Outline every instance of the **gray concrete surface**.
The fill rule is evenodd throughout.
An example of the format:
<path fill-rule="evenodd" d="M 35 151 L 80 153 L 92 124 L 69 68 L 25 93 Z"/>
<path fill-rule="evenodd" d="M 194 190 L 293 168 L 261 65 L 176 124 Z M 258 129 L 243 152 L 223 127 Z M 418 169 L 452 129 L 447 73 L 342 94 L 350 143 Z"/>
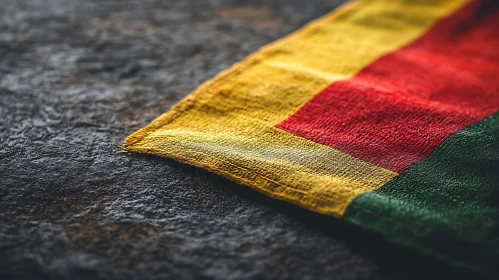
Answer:
<path fill-rule="evenodd" d="M 158 1 L 0 0 L 0 279 L 390 279 L 421 278 L 434 273 L 418 257 L 388 245 L 367 233 L 336 221 L 263 196 L 215 175 L 165 159 L 122 153 L 120 146 L 125 137 L 164 112 L 200 84 L 262 46 L 298 28 L 307 22 L 333 9 L 342 1 L 327 0 L 305 1 L 170 0 Z"/>

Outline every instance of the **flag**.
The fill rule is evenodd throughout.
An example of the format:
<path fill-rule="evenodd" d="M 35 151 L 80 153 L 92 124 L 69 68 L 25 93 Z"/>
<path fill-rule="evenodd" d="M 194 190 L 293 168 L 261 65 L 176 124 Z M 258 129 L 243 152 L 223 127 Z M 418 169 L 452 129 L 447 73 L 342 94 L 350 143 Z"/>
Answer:
<path fill-rule="evenodd" d="M 263 48 L 201 86 L 172 109 L 126 139 L 123 148 L 127 151 L 158 155 L 203 168 L 278 199 L 358 225 L 392 242 L 458 266 L 485 272 L 497 271 L 499 263 L 499 113 L 499 11 L 495 1 L 435 0 L 359 0 L 348 4 L 312 23 L 295 33 Z"/>

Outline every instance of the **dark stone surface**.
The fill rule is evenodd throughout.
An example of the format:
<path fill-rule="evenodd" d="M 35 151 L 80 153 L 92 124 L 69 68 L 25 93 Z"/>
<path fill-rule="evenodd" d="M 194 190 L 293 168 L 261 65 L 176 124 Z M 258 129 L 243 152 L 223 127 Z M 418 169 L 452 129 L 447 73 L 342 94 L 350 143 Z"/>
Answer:
<path fill-rule="evenodd" d="M 248 55 L 259 47 L 288 33 L 337 6 L 341 1 L 326 0 L 306 1 L 297 0 L 249 1 L 224 0 L 156 1 L 2 0 L 0 11 L 0 279 L 168 279 L 276 279 L 397 279 L 432 275 L 431 265 L 410 254 L 387 245 L 368 234 L 328 217 L 321 216 L 269 198 L 206 172 L 165 159 L 122 153 L 119 147 L 126 136 L 150 122 L 204 81 Z"/>

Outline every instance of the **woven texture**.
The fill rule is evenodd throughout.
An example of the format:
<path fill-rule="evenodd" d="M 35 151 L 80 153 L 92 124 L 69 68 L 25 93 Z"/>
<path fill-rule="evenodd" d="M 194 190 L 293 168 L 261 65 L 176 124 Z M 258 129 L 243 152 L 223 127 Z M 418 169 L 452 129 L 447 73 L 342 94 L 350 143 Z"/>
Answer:
<path fill-rule="evenodd" d="M 126 151 L 159 155 L 204 168 L 279 199 L 285 200 L 311 210 L 336 217 L 375 231 L 391 241 L 420 251 L 459 266 L 487 272 L 495 271 L 499 256 L 499 164 L 499 129 L 495 112 L 499 111 L 499 13 L 495 2 L 454 0 L 418 1 L 371 0 L 355 2 L 307 26 L 296 33 L 268 46 L 204 84 L 170 111 L 126 139 L 124 146 Z"/>

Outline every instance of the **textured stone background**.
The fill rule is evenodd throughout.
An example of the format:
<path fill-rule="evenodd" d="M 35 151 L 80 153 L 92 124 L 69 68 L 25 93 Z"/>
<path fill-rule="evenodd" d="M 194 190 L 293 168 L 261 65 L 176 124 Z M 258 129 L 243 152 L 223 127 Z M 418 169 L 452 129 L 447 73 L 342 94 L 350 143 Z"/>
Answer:
<path fill-rule="evenodd" d="M 158 1 L 0 0 L 0 279 L 112 279 L 125 278 L 148 279 L 253 279 L 257 278 L 336 279 L 420 279 L 436 272 L 447 274 L 453 271 L 387 245 L 374 236 L 336 221 L 263 196 L 219 177 L 166 159 L 121 153 L 120 146 L 125 137 L 165 111 L 201 83 L 262 46 L 296 29 L 337 6 L 342 1 L 326 0 L 307 1 L 295 0 L 251 1 L 223 0 Z"/>

